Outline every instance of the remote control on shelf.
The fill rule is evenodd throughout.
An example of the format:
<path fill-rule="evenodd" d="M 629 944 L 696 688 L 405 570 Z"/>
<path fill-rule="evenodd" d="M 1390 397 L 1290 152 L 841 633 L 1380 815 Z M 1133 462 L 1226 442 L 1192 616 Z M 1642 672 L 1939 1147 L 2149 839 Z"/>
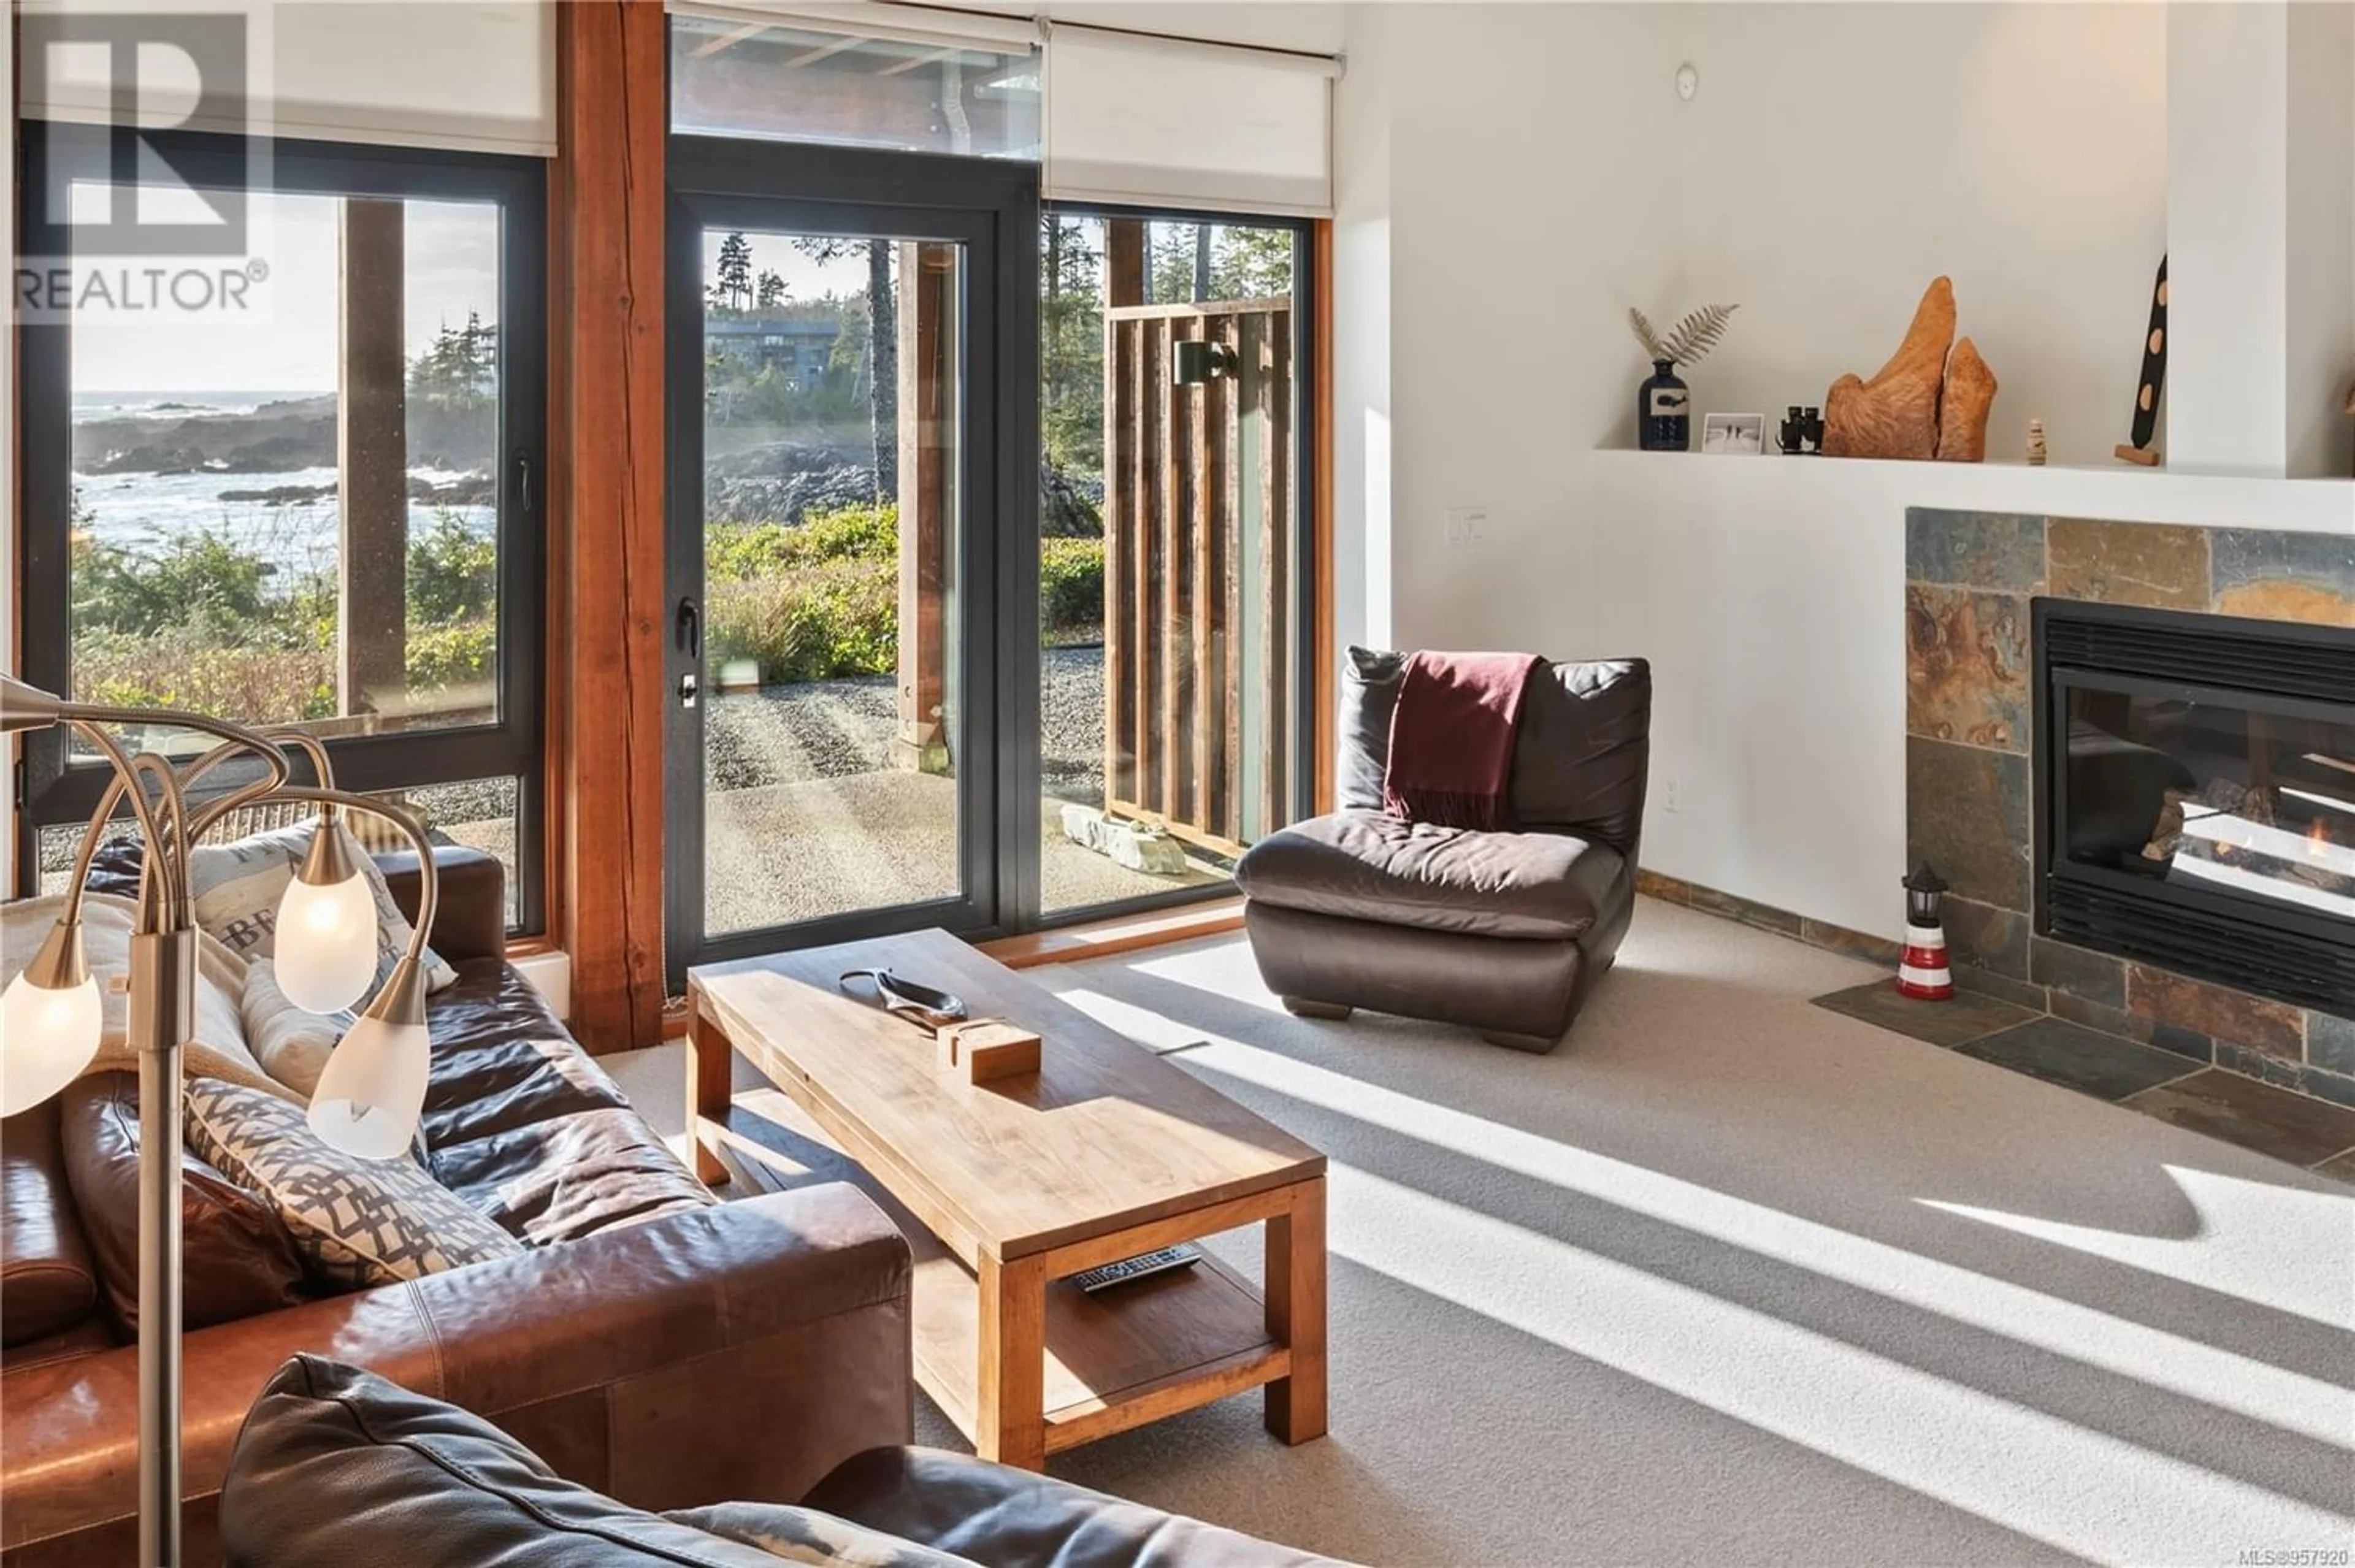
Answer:
<path fill-rule="evenodd" d="M 1181 1243 L 1098 1266 L 1069 1276 L 1082 1291 L 1092 1294 L 1106 1288 L 1193 1264 L 1201 1255 L 1199 1249 L 1188 1243 Z"/>

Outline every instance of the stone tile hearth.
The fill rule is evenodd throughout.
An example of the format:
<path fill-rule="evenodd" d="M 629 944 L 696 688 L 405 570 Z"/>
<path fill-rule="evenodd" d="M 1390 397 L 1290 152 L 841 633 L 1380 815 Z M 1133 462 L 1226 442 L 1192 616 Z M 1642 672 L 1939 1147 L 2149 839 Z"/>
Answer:
<path fill-rule="evenodd" d="M 1908 860 L 1930 860 L 1951 885 L 1945 922 L 1958 987 L 2122 1041 L 2343 1107 L 2355 1106 L 2355 1021 L 2048 939 L 2034 933 L 2033 600 L 2035 596 L 2355 627 L 2355 537 L 1917 509 L 1907 513 L 1904 596 L 1907 674 Z M 1999 1049 L 2030 1052 L 2034 1037 Z"/>
<path fill-rule="evenodd" d="M 1816 1006 L 2145 1114 L 2355 1184 L 2355 1109 L 2332 1104 L 2148 1045 L 1966 991 L 1944 1002 L 1919 1001 L 1899 995 L 1891 980 L 1878 980 L 1814 998 Z"/>

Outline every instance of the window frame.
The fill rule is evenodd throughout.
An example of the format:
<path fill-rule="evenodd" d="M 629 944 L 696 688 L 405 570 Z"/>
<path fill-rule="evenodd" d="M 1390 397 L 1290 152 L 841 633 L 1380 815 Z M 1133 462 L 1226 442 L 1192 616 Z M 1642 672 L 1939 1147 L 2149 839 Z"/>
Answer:
<path fill-rule="evenodd" d="M 516 780 L 516 935 L 545 930 L 547 537 L 544 493 L 547 385 L 547 182 L 544 160 L 523 155 L 349 144 L 280 137 L 268 140 L 271 193 L 496 203 L 501 210 L 499 268 L 499 470 L 495 535 L 498 549 L 498 719 L 488 723 L 325 740 L 341 787 L 366 793 L 504 778 Z M 69 322 L 18 322 L 22 465 L 19 539 L 21 672 L 35 687 L 64 692 L 71 684 L 70 526 L 72 485 L 72 351 Z M 96 763 L 69 767 L 64 731 L 28 733 L 16 781 L 19 892 L 37 886 L 40 829 L 87 821 L 109 776 Z M 243 185 L 254 138 L 186 131 L 145 133 L 191 184 Z M 111 180 L 105 150 L 79 154 L 44 121 L 19 122 L 21 168 L 48 170 L 65 158 L 69 176 Z M 19 180 L 18 256 L 69 255 L 69 229 L 48 221 L 37 181 Z"/>

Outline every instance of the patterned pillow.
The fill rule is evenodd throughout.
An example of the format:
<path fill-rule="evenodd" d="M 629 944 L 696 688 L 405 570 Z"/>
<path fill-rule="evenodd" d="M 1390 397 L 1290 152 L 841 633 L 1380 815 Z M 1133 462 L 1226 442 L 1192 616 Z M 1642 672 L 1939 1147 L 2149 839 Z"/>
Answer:
<path fill-rule="evenodd" d="M 186 1132 L 190 1148 L 229 1178 L 261 1196 L 283 1218 L 316 1278 L 339 1290 L 361 1289 L 521 1253 L 521 1243 L 435 1182 L 411 1159 L 368 1160 L 326 1147 L 308 1126 L 303 1108 L 261 1092 L 212 1080 L 196 1080 L 188 1083 Z"/>
<path fill-rule="evenodd" d="M 270 1076 L 307 1101 L 315 1092 L 317 1083 L 330 1054 L 357 1019 L 350 1008 L 326 1015 L 310 1013 L 288 1000 L 276 981 L 273 959 L 261 957 L 249 965 L 240 1007 L 247 1044 Z"/>
<path fill-rule="evenodd" d="M 198 924 L 244 959 L 274 956 L 275 922 L 280 901 L 308 851 L 316 823 L 307 822 L 221 845 L 199 845 L 190 855 L 190 879 Z M 379 958 L 376 984 L 380 986 L 407 949 L 414 929 L 400 911 L 375 861 L 339 821 L 347 852 L 368 882 L 377 909 Z M 428 990 L 440 991 L 456 983 L 456 971 L 429 947 L 423 955 Z"/>

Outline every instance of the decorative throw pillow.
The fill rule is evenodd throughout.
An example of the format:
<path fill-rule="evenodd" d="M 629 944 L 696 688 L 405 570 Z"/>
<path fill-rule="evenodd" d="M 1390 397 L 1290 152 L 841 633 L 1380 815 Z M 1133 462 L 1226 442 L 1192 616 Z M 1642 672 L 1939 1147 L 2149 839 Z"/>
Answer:
<path fill-rule="evenodd" d="M 269 1075 L 307 1101 L 315 1092 L 317 1082 L 333 1050 L 357 1019 L 351 1009 L 324 1015 L 308 1012 L 290 1001 L 277 984 L 273 959 L 261 957 L 250 965 L 240 1005 L 247 1043 Z"/>
<path fill-rule="evenodd" d="M 262 1196 L 283 1218 L 316 1278 L 336 1289 L 351 1290 L 420 1278 L 430 1274 L 521 1253 L 522 1244 L 435 1182 L 411 1159 L 370 1160 L 336 1151 L 312 1133 L 301 1106 L 247 1088 L 201 1080 L 188 1085 L 186 1130 L 190 1147 L 230 1179 Z"/>
<path fill-rule="evenodd" d="M 306 822 L 292 827 L 259 834 L 224 845 L 199 845 L 190 855 L 190 879 L 198 924 L 246 960 L 274 955 L 275 923 L 280 901 L 308 851 L 316 823 Z M 378 928 L 378 986 L 407 950 L 412 933 L 372 859 L 339 821 L 347 853 L 368 882 L 375 902 Z M 438 991 L 456 983 L 456 971 L 428 947 L 423 957 L 428 990 Z"/>

